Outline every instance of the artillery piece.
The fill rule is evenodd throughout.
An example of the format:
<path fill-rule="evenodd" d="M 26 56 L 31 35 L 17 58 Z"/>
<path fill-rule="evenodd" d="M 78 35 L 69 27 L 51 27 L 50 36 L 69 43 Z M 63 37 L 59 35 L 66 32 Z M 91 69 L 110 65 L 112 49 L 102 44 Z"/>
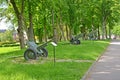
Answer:
<path fill-rule="evenodd" d="M 82 42 L 78 39 L 84 34 L 78 34 L 80 35 L 72 36 L 71 40 L 70 38 L 70 43 L 73 44 L 77 45 L 81 43 Z"/>
<path fill-rule="evenodd" d="M 34 60 L 38 58 L 36 57 L 42 56 L 43 57 L 47 57 L 48 55 L 48 51 L 44 48 L 46 47 L 48 42 L 43 44 L 39 46 L 33 41 L 28 41 L 27 44 L 28 48 L 27 49 L 24 53 L 24 56 L 25 60 Z"/>

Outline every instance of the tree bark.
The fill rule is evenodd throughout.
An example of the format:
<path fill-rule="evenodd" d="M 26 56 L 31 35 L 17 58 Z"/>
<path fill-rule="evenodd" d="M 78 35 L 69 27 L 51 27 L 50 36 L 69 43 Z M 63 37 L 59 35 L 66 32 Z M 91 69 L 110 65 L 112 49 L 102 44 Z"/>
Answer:
<path fill-rule="evenodd" d="M 105 25 L 105 36 L 106 40 L 108 37 L 107 34 L 108 36 L 106 24 Z"/>
<path fill-rule="evenodd" d="M 62 19 L 61 8 L 60 10 L 60 20 L 59 24 L 60 22 L 59 26 L 61 31 L 62 37 L 65 41 L 66 39 L 65 38 L 64 31 L 63 27 L 64 27 L 62 24 Z"/>
<path fill-rule="evenodd" d="M 100 26 L 98 24 L 98 40 L 100 40 L 100 27 L 99 29 Z"/>
<path fill-rule="evenodd" d="M 112 35 L 111 31 L 111 28 L 109 26 L 109 39 L 111 39 L 111 33 Z"/>
<path fill-rule="evenodd" d="M 106 38 L 105 37 L 105 27 L 104 18 L 103 16 L 102 23 L 102 39 Z"/>
<path fill-rule="evenodd" d="M 83 26 L 81 28 L 81 32 L 83 35 L 82 34 L 82 39 L 85 40 L 86 38 L 86 34 L 85 25 L 83 23 Z"/>
<path fill-rule="evenodd" d="M 28 5 L 29 17 L 29 26 L 27 34 L 28 32 L 28 40 L 31 41 L 35 41 L 34 36 L 33 24 L 32 17 L 32 13 L 31 9 L 32 11 L 31 4 L 30 0 L 28 0 Z"/>
<path fill-rule="evenodd" d="M 47 33 L 46 24 L 46 18 L 44 14 L 44 34 L 45 42 L 47 42 L 47 36 L 46 31 Z"/>
<path fill-rule="evenodd" d="M 42 28 L 38 28 L 38 37 L 40 44 L 42 41 L 43 33 L 43 29 Z"/>
<path fill-rule="evenodd" d="M 24 0 L 22 0 L 21 12 L 19 12 L 19 11 L 14 0 L 10 0 L 11 3 L 13 7 L 18 20 L 18 30 L 17 28 L 19 38 L 20 46 L 21 49 L 25 48 L 24 38 L 23 27 L 23 20 L 22 19 L 24 6 Z"/>
<path fill-rule="evenodd" d="M 69 31 L 67 23 L 65 26 L 66 26 L 66 34 L 67 40 L 71 40 L 69 38 Z"/>
<path fill-rule="evenodd" d="M 56 44 L 57 42 L 57 32 L 56 28 L 54 24 L 54 10 L 52 8 L 52 20 L 53 32 L 53 40 Z"/>
<path fill-rule="evenodd" d="M 23 28 L 22 21 L 21 17 L 19 17 L 18 22 L 18 30 L 17 28 L 19 39 L 20 43 L 20 47 L 21 49 L 25 48 L 25 44 L 24 37 Z"/>
<path fill-rule="evenodd" d="M 106 16 L 103 16 L 102 21 L 102 39 L 103 39 L 107 38 L 107 34 L 106 23 L 106 18 L 107 20 Z"/>

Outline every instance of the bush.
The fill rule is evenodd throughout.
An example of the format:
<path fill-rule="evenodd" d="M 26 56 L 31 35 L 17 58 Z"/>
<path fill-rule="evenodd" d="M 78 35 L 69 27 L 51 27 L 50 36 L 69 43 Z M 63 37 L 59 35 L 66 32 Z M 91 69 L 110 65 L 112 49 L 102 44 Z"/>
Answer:
<path fill-rule="evenodd" d="M 0 47 L 8 47 L 19 46 L 19 44 L 15 42 L 0 42 Z"/>

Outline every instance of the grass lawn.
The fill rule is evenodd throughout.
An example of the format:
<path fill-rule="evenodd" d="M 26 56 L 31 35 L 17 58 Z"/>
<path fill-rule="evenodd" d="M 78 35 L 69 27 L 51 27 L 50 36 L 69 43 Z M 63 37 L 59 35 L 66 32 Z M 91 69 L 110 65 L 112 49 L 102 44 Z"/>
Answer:
<path fill-rule="evenodd" d="M 79 80 L 82 78 L 85 73 L 96 59 L 104 52 L 109 43 L 109 41 L 82 41 L 80 45 L 72 45 L 67 43 L 69 42 L 60 42 L 56 48 L 56 61 L 54 65 L 53 58 L 53 47 L 50 43 L 46 48 L 48 49 L 49 54 L 48 58 L 39 58 L 38 60 L 34 61 L 25 61 L 23 57 L 23 54 L 25 50 L 20 50 L 19 47 L 0 47 L 0 80 Z M 18 56 L 20 57 L 15 57 Z"/>

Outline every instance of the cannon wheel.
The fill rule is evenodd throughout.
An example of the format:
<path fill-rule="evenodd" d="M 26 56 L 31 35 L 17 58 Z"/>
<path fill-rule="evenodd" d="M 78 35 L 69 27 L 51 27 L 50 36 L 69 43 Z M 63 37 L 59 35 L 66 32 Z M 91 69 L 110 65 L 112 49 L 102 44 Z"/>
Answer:
<path fill-rule="evenodd" d="M 77 45 L 81 43 L 80 40 L 74 40 L 69 43 Z"/>
<path fill-rule="evenodd" d="M 48 51 L 44 48 L 40 49 L 43 51 L 42 55 L 43 57 L 47 57 L 48 55 Z"/>
<path fill-rule="evenodd" d="M 31 49 L 27 49 L 24 53 L 24 56 L 25 60 L 33 60 L 37 59 L 37 54 L 35 53 L 36 52 Z"/>
<path fill-rule="evenodd" d="M 80 44 L 80 40 L 75 41 L 78 43 L 76 44 Z"/>

